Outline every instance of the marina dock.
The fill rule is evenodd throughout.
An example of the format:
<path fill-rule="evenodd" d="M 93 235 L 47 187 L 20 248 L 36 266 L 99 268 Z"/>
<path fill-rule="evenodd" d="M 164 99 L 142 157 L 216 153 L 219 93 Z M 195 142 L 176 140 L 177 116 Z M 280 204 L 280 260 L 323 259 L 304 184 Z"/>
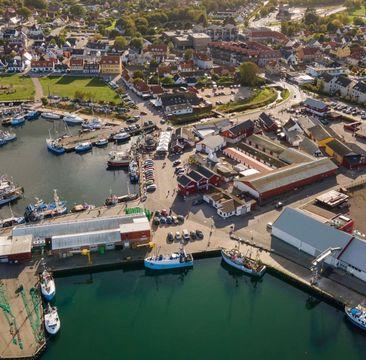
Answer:
<path fill-rule="evenodd" d="M 43 308 L 38 286 L 38 277 L 37 273 L 38 263 L 33 262 L 27 266 L 15 264 L 0 264 L 0 271 L 1 276 L 0 287 L 0 306 L 1 310 L 0 319 L 0 359 L 34 359 L 43 351 L 46 345 L 46 340 L 43 325 Z"/>

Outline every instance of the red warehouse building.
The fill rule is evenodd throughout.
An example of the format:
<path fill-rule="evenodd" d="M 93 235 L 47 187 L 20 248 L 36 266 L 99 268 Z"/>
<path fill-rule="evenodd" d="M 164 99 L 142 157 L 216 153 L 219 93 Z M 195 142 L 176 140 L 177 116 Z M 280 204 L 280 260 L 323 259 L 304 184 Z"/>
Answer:
<path fill-rule="evenodd" d="M 120 233 L 121 241 L 125 247 L 131 246 L 132 248 L 137 245 L 147 243 L 151 241 L 151 234 L 149 220 L 145 217 L 141 217 L 135 218 L 132 222 L 126 223 L 120 225 Z"/>
<path fill-rule="evenodd" d="M 236 180 L 234 186 L 241 191 L 248 193 L 260 202 L 264 201 L 289 191 L 296 189 L 323 179 L 324 178 L 335 175 L 336 171 L 338 167 L 328 158 L 319 159 L 308 162 L 300 163 L 283 167 L 264 174 L 257 174 Z"/>

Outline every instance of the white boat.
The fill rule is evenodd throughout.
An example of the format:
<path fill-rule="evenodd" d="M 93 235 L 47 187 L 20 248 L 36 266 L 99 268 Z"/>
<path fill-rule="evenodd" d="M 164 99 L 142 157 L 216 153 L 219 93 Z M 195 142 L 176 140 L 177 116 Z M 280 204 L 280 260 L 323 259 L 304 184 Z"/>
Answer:
<path fill-rule="evenodd" d="M 179 252 L 173 253 L 170 255 L 159 255 L 148 257 L 144 259 L 144 266 L 149 269 L 156 270 L 160 270 L 171 269 L 191 267 L 193 266 L 193 258 L 191 254 L 187 254 L 184 248 L 180 248 Z"/>
<path fill-rule="evenodd" d="M 108 167 L 112 168 L 119 167 L 127 167 L 129 164 L 131 159 L 129 153 L 125 151 L 120 151 L 118 152 L 114 151 L 110 153 L 109 154 L 107 162 Z"/>
<path fill-rule="evenodd" d="M 74 114 L 68 113 L 66 113 L 63 118 L 63 121 L 69 125 L 80 125 L 85 121 L 82 118 Z"/>
<path fill-rule="evenodd" d="M 56 114 L 51 112 L 45 112 L 41 115 L 44 119 L 53 120 L 57 120 L 61 119 L 61 115 Z"/>
<path fill-rule="evenodd" d="M 114 141 L 120 142 L 127 141 L 130 139 L 130 135 L 129 134 L 125 132 L 120 132 L 122 133 L 118 133 L 114 135 L 112 136 L 114 137 L 112 137 Z"/>
<path fill-rule="evenodd" d="M 46 301 L 51 301 L 54 297 L 56 293 L 56 289 L 54 280 L 50 272 L 49 272 L 45 269 L 42 273 L 40 277 L 40 282 L 41 292 L 44 297 Z"/>
<path fill-rule="evenodd" d="M 60 329 L 61 325 L 60 320 L 58 314 L 57 308 L 54 306 L 52 307 L 49 303 L 48 306 L 45 312 L 44 316 L 44 320 L 46 331 L 51 335 L 56 335 Z"/>
<path fill-rule="evenodd" d="M 239 270 L 254 276 L 258 276 L 259 277 L 263 275 L 267 267 L 259 261 L 250 259 L 244 255 L 236 248 L 229 250 L 221 248 L 221 252 L 222 258 L 226 263 L 235 268 Z"/>
<path fill-rule="evenodd" d="M 361 306 L 362 305 L 359 305 L 355 307 L 346 306 L 345 308 L 345 312 L 349 320 L 355 325 L 363 330 L 366 330 L 366 308 Z"/>

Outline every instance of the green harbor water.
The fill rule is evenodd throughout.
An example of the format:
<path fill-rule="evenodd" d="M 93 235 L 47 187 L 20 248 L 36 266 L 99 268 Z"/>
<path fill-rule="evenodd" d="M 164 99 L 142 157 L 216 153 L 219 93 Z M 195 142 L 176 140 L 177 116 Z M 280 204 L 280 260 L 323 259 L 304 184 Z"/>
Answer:
<path fill-rule="evenodd" d="M 46 360 L 83 359 L 265 359 L 348 359 L 366 359 L 366 335 L 347 322 L 343 312 L 313 298 L 309 295 L 268 274 L 259 282 L 229 269 L 221 264 L 219 258 L 195 261 L 195 268 L 185 273 L 171 273 L 152 275 L 141 269 L 131 271 L 119 270 L 60 278 L 56 278 L 57 292 L 55 303 L 58 307 L 63 327 L 56 338 L 50 340 L 48 348 L 42 358 Z"/>

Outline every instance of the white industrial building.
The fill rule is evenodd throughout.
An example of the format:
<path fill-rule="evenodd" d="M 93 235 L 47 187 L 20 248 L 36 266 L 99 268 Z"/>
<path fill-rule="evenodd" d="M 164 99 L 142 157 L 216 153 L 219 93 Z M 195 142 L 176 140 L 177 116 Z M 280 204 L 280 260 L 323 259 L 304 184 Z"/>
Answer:
<path fill-rule="evenodd" d="M 105 246 L 106 249 L 113 249 L 116 244 L 127 246 L 131 246 L 130 242 L 149 239 L 150 233 L 150 224 L 144 213 L 137 214 L 121 215 L 110 217 L 101 217 L 89 219 L 83 219 L 49 222 L 38 224 L 16 226 L 13 230 L 13 236 L 18 236 L 31 235 L 34 240 L 45 240 L 50 242 L 52 251 L 60 252 L 75 251 L 79 251 L 84 248 L 92 250 L 97 250 L 99 246 Z M 136 234 L 135 227 L 136 222 L 139 224 L 139 234 Z"/>
<path fill-rule="evenodd" d="M 326 263 L 335 267 L 340 268 L 360 279 L 366 282 L 366 241 L 356 237 L 351 234 L 341 231 L 320 222 L 308 215 L 298 209 L 286 208 L 272 225 L 272 236 L 281 240 L 312 256 L 316 257 L 329 248 L 340 248 L 340 250 L 334 252 L 324 260 Z"/>

